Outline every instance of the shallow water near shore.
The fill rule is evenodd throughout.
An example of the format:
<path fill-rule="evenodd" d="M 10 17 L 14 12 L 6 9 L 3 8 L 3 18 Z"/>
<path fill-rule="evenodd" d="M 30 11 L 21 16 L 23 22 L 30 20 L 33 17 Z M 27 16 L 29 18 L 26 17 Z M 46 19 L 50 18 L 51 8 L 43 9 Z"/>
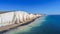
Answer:
<path fill-rule="evenodd" d="M 3 33 L 4 34 L 60 34 L 60 15 L 46 15 L 48 16 L 44 16 L 37 19 L 33 22 L 27 25 L 22 26 L 15 29 L 10 30 L 10 31 Z"/>

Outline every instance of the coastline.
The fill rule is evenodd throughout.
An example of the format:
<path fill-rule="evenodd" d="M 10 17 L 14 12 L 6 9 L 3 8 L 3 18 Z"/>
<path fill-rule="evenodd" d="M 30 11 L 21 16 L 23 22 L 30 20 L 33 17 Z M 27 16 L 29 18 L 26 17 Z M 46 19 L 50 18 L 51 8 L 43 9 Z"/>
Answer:
<path fill-rule="evenodd" d="M 22 26 L 20 26 L 14 29 L 8 31 L 3 34 L 19 34 L 17 33 L 21 34 L 24 34 L 25 32 L 25 34 L 31 31 L 33 27 L 34 28 L 35 28 L 41 25 L 43 21 L 46 21 L 42 19 L 46 18 L 43 16 L 44 17 L 40 17 L 38 18 L 34 21 L 29 24 Z"/>
<path fill-rule="evenodd" d="M 0 33 L 3 33 L 16 28 L 22 26 L 27 25 L 32 22 L 41 17 L 42 16 L 36 18 L 32 20 L 29 21 L 29 22 L 22 24 L 24 23 L 20 24 L 22 23 L 18 24 L 14 24 L 2 27 L 0 27 Z"/>

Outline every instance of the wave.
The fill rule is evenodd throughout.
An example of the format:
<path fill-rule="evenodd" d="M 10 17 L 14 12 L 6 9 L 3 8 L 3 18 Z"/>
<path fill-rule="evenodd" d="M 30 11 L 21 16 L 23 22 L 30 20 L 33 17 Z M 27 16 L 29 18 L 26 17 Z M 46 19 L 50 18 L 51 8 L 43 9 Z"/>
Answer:
<path fill-rule="evenodd" d="M 43 23 L 45 21 L 45 17 L 40 17 L 38 18 L 34 21 L 29 24 L 22 26 L 16 28 L 8 31 L 8 32 L 3 33 L 6 34 L 19 34 L 17 33 L 22 34 L 26 34 L 31 33 L 29 34 L 33 33 L 32 29 L 36 28 L 42 25 L 42 21 Z"/>
<path fill-rule="evenodd" d="M 17 28 L 13 30 L 11 30 L 5 33 L 6 34 L 60 34 L 60 15 L 49 15 L 47 16 L 41 17 L 37 19 L 33 22 L 25 26 L 22 26 Z"/>

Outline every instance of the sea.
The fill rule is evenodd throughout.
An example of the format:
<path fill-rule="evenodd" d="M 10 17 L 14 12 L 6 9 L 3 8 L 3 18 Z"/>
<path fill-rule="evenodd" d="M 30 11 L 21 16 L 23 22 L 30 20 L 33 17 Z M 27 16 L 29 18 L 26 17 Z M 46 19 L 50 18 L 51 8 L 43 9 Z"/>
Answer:
<path fill-rule="evenodd" d="M 9 31 L 4 33 L 5 34 L 60 34 L 60 15 L 47 15 L 42 17 L 41 17 L 37 19 L 33 22 L 27 25 L 22 26 L 15 29 L 13 29 Z"/>

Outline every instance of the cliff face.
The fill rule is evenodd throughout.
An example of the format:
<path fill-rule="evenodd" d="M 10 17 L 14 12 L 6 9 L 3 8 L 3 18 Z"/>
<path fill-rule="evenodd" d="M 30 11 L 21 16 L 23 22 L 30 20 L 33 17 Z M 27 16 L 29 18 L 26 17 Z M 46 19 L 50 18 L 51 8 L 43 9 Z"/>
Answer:
<path fill-rule="evenodd" d="M 3 26 L 10 24 L 11 24 L 12 21 L 14 17 L 14 12 L 8 12 L 10 13 L 6 13 L 0 14 L 0 27 Z"/>
<path fill-rule="evenodd" d="M 22 24 L 30 21 L 42 15 L 37 14 L 33 15 L 35 14 L 30 14 L 26 12 L 21 11 L 17 11 L 15 12 L 8 12 L 0 14 L 0 27 L 8 25 L 21 23 Z"/>

